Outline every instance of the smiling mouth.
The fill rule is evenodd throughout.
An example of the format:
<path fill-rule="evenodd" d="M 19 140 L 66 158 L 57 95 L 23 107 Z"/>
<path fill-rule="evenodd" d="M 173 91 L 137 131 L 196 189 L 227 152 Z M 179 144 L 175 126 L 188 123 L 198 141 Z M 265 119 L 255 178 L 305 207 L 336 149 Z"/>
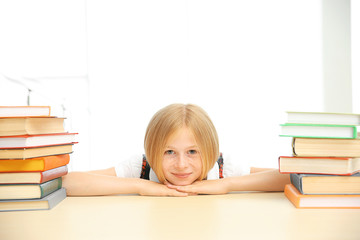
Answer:
<path fill-rule="evenodd" d="M 192 174 L 190 173 L 173 173 L 174 176 L 178 178 L 186 178 L 190 176 Z"/>

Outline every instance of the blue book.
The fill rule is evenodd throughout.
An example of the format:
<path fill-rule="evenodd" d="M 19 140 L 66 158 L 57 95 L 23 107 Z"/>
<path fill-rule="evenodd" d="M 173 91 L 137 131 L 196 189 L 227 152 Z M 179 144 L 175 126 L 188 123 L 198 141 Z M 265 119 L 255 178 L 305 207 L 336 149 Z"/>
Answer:
<path fill-rule="evenodd" d="M 0 212 L 3 211 L 20 211 L 41 210 L 48 210 L 53 208 L 66 198 L 66 192 L 65 188 L 62 188 L 40 199 L 33 199 L 11 200 L 0 200 Z"/>
<path fill-rule="evenodd" d="M 328 195 L 332 194 L 337 195 L 360 195 L 360 173 L 356 173 L 352 175 L 347 176 L 333 175 L 309 174 L 295 174 L 290 174 L 291 183 L 296 187 L 301 194 L 310 194 L 314 195 L 319 194 Z"/>

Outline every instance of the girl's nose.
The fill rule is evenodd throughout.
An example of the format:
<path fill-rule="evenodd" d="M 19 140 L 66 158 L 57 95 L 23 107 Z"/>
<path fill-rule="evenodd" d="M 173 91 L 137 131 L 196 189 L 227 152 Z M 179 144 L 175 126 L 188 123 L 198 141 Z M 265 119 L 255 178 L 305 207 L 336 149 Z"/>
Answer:
<path fill-rule="evenodd" d="M 176 167 L 180 169 L 186 168 L 188 164 L 188 160 L 186 156 L 183 154 L 179 154 L 178 158 L 176 162 Z"/>

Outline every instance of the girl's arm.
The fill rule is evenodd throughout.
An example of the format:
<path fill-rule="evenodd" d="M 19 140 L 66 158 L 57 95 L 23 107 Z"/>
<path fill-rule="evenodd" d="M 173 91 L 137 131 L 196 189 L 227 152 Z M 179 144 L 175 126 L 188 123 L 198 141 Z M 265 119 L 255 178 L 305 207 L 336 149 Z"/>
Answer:
<path fill-rule="evenodd" d="M 185 186 L 178 186 L 168 185 L 168 187 L 180 191 L 188 193 L 197 194 L 224 194 L 229 192 L 240 191 L 283 191 L 286 184 L 290 183 L 290 179 L 289 174 L 280 174 L 277 169 L 269 169 L 251 168 L 251 174 L 242 176 L 234 177 L 230 177 L 222 179 L 216 180 L 211 180 L 197 181 L 191 185 Z"/>
<path fill-rule="evenodd" d="M 121 178 L 117 177 L 114 168 L 107 169 L 85 172 L 71 172 L 64 176 L 63 177 L 63 187 L 66 188 L 68 196 L 93 196 L 106 195 L 129 194 L 151 195 L 160 196 L 187 196 L 187 193 L 179 192 L 176 190 L 167 188 L 165 185 L 138 178 Z"/>
<path fill-rule="evenodd" d="M 225 184 L 229 192 L 236 191 L 272 191 L 270 192 L 279 191 L 283 191 L 286 184 L 290 183 L 290 178 L 289 174 L 281 174 L 278 169 L 269 169 L 251 168 L 251 174 L 238 177 L 232 177 L 228 178 Z"/>

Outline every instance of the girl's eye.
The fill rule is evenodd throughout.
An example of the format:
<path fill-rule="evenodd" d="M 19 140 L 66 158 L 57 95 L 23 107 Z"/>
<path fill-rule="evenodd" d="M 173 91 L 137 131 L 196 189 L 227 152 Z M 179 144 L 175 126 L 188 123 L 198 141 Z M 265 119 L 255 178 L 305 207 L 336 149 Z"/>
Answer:
<path fill-rule="evenodd" d="M 192 155 L 199 153 L 196 151 L 198 150 L 189 150 L 188 153 Z"/>
<path fill-rule="evenodd" d="M 173 155 L 174 153 L 174 151 L 172 150 L 169 150 L 165 151 L 165 154 L 168 155 Z"/>

